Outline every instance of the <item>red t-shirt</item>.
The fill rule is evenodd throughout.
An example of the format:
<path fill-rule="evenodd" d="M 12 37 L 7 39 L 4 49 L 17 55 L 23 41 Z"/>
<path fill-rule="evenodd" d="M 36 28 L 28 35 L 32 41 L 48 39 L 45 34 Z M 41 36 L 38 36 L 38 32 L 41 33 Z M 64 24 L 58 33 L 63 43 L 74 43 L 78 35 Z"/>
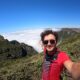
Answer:
<path fill-rule="evenodd" d="M 43 64 L 45 63 L 45 68 L 42 68 L 46 70 L 43 70 L 43 74 L 42 74 L 42 80 L 60 80 L 60 75 L 62 70 L 63 70 L 64 64 L 64 62 L 71 59 L 69 57 L 68 54 L 66 52 L 60 51 L 59 54 L 57 55 L 57 59 L 56 60 L 52 60 L 52 62 L 48 64 L 48 63 L 45 63 L 45 61 L 43 62 Z M 49 66 L 49 70 L 47 66 Z M 44 65 L 43 66 L 44 67 Z M 44 59 L 45 60 L 45 59 Z M 46 69 L 45 69 L 46 68 Z M 46 73 L 46 74 L 45 74 Z"/>

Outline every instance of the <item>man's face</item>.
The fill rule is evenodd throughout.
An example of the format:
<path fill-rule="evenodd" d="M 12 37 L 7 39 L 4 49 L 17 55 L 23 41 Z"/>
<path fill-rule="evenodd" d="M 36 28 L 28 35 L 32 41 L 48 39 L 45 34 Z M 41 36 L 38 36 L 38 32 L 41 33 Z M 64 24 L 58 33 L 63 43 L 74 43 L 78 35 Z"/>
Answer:
<path fill-rule="evenodd" d="M 50 35 L 46 35 L 44 38 L 43 43 L 44 47 L 48 50 L 47 51 L 51 52 L 56 46 L 56 40 L 54 35 L 52 34 L 48 34 Z"/>

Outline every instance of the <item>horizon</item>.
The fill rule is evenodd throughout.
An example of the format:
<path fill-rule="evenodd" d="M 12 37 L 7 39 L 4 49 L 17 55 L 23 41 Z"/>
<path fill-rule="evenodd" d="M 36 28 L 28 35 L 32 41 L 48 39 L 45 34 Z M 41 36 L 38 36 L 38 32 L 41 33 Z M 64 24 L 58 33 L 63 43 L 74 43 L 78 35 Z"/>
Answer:
<path fill-rule="evenodd" d="M 31 46 L 37 51 L 39 52 L 39 53 L 43 51 L 41 44 L 41 40 L 40 36 L 41 32 L 42 32 L 46 29 L 52 29 L 54 31 L 59 31 L 63 28 L 42 28 L 38 29 L 39 28 L 35 29 L 29 29 L 21 31 L 12 32 L 10 33 L 11 32 L 7 33 L 0 34 L 1 35 L 5 38 L 3 39 L 8 39 L 9 41 L 16 40 L 21 43 L 23 43 L 27 44 Z M 68 29 L 70 29 L 69 27 Z M 76 29 L 77 29 L 77 28 L 76 27 Z M 79 29 L 80 29 L 80 28 L 79 27 Z"/>

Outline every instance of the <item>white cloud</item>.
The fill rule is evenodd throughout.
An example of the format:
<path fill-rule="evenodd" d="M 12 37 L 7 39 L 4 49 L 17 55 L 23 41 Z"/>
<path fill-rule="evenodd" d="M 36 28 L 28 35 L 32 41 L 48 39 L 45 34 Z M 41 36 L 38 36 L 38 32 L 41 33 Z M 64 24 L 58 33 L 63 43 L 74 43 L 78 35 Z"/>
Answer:
<path fill-rule="evenodd" d="M 29 29 L 27 30 L 19 31 L 10 33 L 6 33 L 6 35 L 4 32 L 3 36 L 10 41 L 12 40 L 16 40 L 20 42 L 23 42 L 34 47 L 38 52 L 41 52 L 42 50 L 40 43 L 39 45 L 40 39 L 40 33 L 45 29 Z M 52 29 L 55 30 L 60 30 L 58 29 Z"/>

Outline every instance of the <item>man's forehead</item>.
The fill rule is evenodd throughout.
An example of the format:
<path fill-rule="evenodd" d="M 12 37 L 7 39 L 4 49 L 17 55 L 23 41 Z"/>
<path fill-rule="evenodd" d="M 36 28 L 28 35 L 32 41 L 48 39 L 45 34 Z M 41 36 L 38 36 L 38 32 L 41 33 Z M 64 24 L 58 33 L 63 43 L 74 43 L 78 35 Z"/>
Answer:
<path fill-rule="evenodd" d="M 51 38 L 55 39 L 55 36 L 52 34 L 47 34 L 49 35 L 45 35 L 44 39 L 47 38 Z"/>

